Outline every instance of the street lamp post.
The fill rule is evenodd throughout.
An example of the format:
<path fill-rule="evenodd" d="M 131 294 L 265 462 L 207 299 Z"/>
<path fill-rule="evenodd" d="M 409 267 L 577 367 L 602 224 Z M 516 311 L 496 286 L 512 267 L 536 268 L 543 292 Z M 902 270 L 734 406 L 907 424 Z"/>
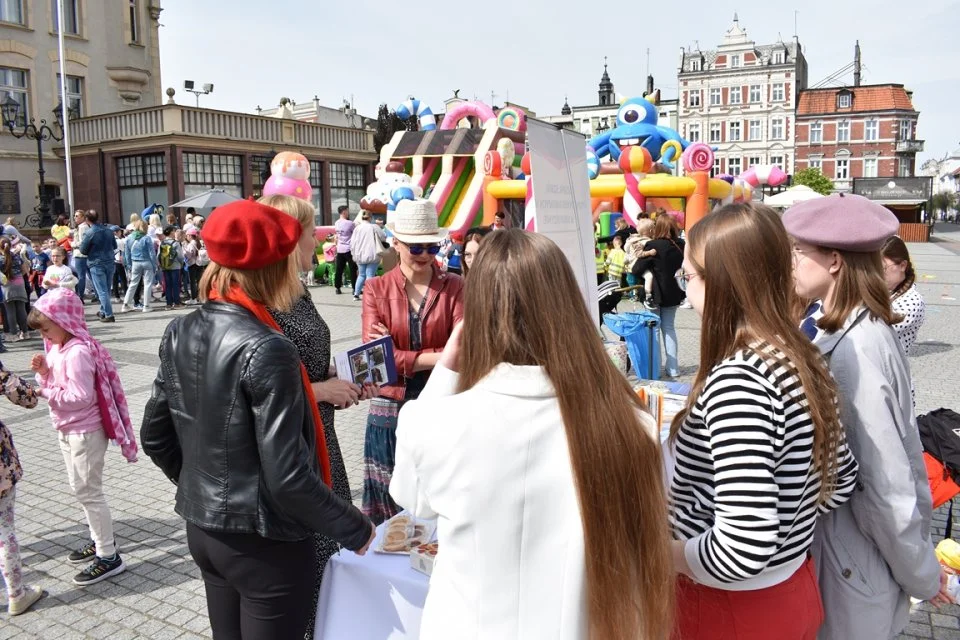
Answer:
<path fill-rule="evenodd" d="M 47 124 L 46 120 L 41 119 L 38 127 L 33 117 L 27 124 L 25 118 L 21 130 L 17 129 L 21 105 L 9 95 L 1 105 L 3 123 L 13 136 L 17 138 L 28 138 L 37 142 L 39 185 L 39 195 L 40 203 L 38 208 L 40 216 L 39 226 L 42 228 L 52 226 L 49 196 L 45 187 L 45 172 L 43 160 L 43 142 L 52 139 L 59 142 L 63 140 L 63 107 L 62 102 L 53 110 L 59 134 Z M 76 113 L 71 109 L 68 113 L 68 118 L 74 117 Z"/>

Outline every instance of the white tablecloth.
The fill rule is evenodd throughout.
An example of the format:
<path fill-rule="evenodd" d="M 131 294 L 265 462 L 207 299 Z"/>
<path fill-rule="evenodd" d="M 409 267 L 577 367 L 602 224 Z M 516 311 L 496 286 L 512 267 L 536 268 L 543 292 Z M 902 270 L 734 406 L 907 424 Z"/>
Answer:
<path fill-rule="evenodd" d="M 384 640 L 415 639 L 419 637 L 420 621 L 429 585 L 429 578 L 411 568 L 409 556 L 380 554 L 374 551 L 383 532 L 382 524 L 377 530 L 377 538 L 366 555 L 361 557 L 345 550 L 332 557 L 326 567 L 319 596 L 315 630 L 315 640 Z"/>

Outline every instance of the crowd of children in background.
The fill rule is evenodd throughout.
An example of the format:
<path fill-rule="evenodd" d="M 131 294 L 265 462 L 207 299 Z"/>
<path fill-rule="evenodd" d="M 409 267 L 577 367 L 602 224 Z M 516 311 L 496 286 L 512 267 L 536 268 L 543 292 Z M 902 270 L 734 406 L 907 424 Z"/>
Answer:
<path fill-rule="evenodd" d="M 151 301 L 164 296 L 166 309 L 180 309 L 198 302 L 200 277 L 209 261 L 199 233 L 205 219 L 188 209 L 181 228 L 175 214 L 168 213 L 164 225 L 158 212 L 142 216 L 133 212 L 126 228 L 110 225 L 116 240 L 114 277 L 111 286 L 112 298 L 122 303 L 121 314 L 133 310 L 149 311 Z M 47 239 L 32 241 L 16 229 L 12 218 L 2 228 L 0 239 L 0 316 L 4 330 L 0 337 L 0 354 L 5 350 L 4 341 L 16 342 L 35 338 L 26 323 L 32 303 L 50 290 L 61 287 L 71 289 L 88 302 L 97 302 L 86 257 L 78 253 L 79 239 L 89 227 L 84 220 L 85 211 L 77 210 L 76 227 L 71 227 L 66 216 L 59 216 Z M 145 269 L 144 262 L 150 262 L 151 269 Z M 150 294 L 144 296 L 145 286 Z"/>

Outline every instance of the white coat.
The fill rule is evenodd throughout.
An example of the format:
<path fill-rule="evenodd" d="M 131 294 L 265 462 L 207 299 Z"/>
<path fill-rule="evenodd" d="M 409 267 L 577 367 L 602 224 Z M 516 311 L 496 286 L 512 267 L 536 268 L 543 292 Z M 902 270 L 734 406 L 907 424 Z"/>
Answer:
<path fill-rule="evenodd" d="M 827 358 L 840 392 L 841 417 L 850 447 L 860 466 L 857 488 L 848 503 L 820 518 L 812 551 L 816 560 L 825 616 L 818 638 L 822 640 L 885 640 L 897 634 L 908 624 L 910 597 L 926 600 L 938 594 L 940 570 L 930 535 L 932 504 L 912 402 L 909 368 L 893 328 L 870 317 L 866 308 L 853 313 L 840 331 L 819 336 L 815 342 Z"/>
<path fill-rule="evenodd" d="M 421 638 L 425 640 L 474 639 L 570 640 L 586 638 L 588 628 L 582 524 L 563 422 L 554 387 L 541 367 L 501 364 L 471 389 L 453 396 L 458 375 L 438 365 L 419 399 L 407 403 L 399 414 L 396 463 L 389 491 L 398 504 L 425 517 L 438 516 L 439 550 L 422 619 Z"/>

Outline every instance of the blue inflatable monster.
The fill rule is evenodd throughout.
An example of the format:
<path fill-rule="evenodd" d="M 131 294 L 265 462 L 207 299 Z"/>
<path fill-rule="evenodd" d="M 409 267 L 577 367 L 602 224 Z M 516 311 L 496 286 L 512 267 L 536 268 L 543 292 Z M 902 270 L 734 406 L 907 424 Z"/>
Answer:
<path fill-rule="evenodd" d="M 658 115 L 658 107 L 645 98 L 630 98 L 623 103 L 617 113 L 616 126 L 610 130 L 591 139 L 587 144 L 599 158 L 609 155 L 612 160 L 618 161 L 623 148 L 630 146 L 641 146 L 647 149 L 654 160 L 672 169 L 677 158 L 690 144 L 673 129 L 657 125 Z M 676 151 L 679 144 L 680 152 Z"/>

